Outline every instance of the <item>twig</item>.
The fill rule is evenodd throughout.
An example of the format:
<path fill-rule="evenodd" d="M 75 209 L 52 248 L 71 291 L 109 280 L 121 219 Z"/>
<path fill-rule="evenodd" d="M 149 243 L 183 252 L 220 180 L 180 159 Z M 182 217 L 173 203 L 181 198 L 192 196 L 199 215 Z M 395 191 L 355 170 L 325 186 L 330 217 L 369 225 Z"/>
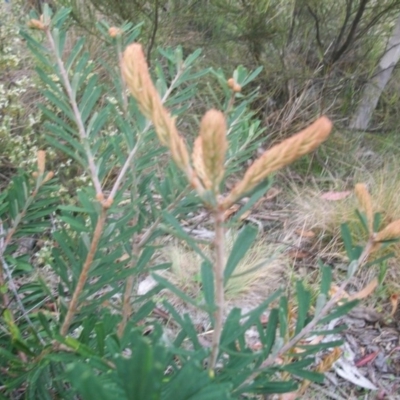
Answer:
<path fill-rule="evenodd" d="M 135 275 L 130 275 L 127 279 L 123 298 L 122 313 L 122 319 L 118 327 L 118 332 L 117 332 L 119 339 L 123 336 L 128 319 L 132 312 L 132 308 L 130 303 L 133 287 L 135 280 Z M 129 268 L 133 268 L 135 266 L 139 250 L 137 245 L 135 245 L 133 252 L 135 259 L 133 263 Z"/>
<path fill-rule="evenodd" d="M 65 319 L 62 326 L 60 330 L 60 334 L 65 337 L 71 324 L 73 318 L 77 310 L 78 306 L 79 297 L 87 280 L 89 271 L 93 261 L 102 233 L 106 219 L 107 214 L 107 210 L 103 207 L 99 216 L 93 236 L 90 248 L 81 272 L 75 289 L 71 300 L 68 309 Z"/>
<path fill-rule="evenodd" d="M 135 276 L 131 275 L 127 279 L 123 300 L 122 313 L 122 319 L 119 325 L 118 330 L 118 336 L 122 337 L 129 317 L 132 313 L 132 309 L 130 304 L 130 300 L 132 293 L 134 281 Z M 134 255 L 138 255 L 139 251 L 144 247 L 151 236 L 158 226 L 162 219 L 160 215 L 153 223 L 142 237 L 139 243 L 135 247 L 133 251 Z M 167 209 L 168 211 L 174 208 L 178 203 L 188 192 L 188 187 L 182 192 L 181 192 L 173 202 L 168 205 Z M 134 265 L 129 267 L 134 268 Z"/>
<path fill-rule="evenodd" d="M 45 31 L 51 47 L 55 55 L 57 64 L 60 71 L 61 77 L 71 105 L 74 113 L 75 121 L 78 127 L 78 131 L 84 147 L 87 158 L 92 181 L 96 191 L 96 193 L 99 197 L 103 194 L 101 184 L 98 175 L 92 152 L 91 152 L 88 135 L 85 129 L 83 121 L 69 80 L 67 71 L 55 45 L 54 39 L 48 26 Z"/>
<path fill-rule="evenodd" d="M 345 290 L 346 287 L 350 282 L 355 272 L 366 260 L 374 244 L 373 236 L 371 237 L 368 242 L 363 252 L 357 261 L 357 263 L 353 271 L 353 274 L 349 274 L 349 276 L 341 285 L 338 290 L 325 305 L 321 310 L 319 314 L 315 316 L 311 322 L 307 325 L 296 335 L 284 345 L 275 353 L 270 355 L 262 364 L 262 369 L 255 372 L 239 387 L 241 387 L 253 380 L 266 368 L 272 365 L 276 359 L 280 358 L 298 343 L 304 337 L 310 334 L 311 331 L 316 327 L 320 320 L 324 318 L 328 313 L 336 304 Z"/>
<path fill-rule="evenodd" d="M 152 33 L 150 38 L 150 42 L 148 46 L 147 53 L 147 59 L 149 67 L 151 66 L 151 52 L 153 47 L 155 43 L 156 34 L 158 29 L 158 11 L 159 7 L 158 0 L 155 0 L 154 9 L 154 17 L 153 28 Z"/>
<path fill-rule="evenodd" d="M 209 360 L 209 369 L 213 370 L 215 368 L 218 356 L 220 340 L 223 326 L 224 302 L 224 280 L 225 258 L 225 246 L 224 223 L 224 211 L 217 209 L 214 214 L 215 230 L 215 253 L 216 257 L 214 267 L 215 297 L 216 310 L 214 316 L 214 328 L 212 340 L 212 348 Z"/>

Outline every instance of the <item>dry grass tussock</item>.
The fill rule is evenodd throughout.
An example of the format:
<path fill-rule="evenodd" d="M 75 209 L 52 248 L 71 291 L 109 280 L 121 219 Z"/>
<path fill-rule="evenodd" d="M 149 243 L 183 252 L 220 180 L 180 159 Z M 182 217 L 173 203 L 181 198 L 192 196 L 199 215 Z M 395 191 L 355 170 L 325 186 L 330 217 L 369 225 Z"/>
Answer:
<path fill-rule="evenodd" d="M 289 264 L 282 252 L 282 248 L 276 245 L 268 243 L 265 238 L 259 238 L 247 253 L 236 268 L 225 289 L 225 295 L 228 300 L 236 300 L 250 294 L 260 294 L 265 298 L 280 287 L 282 279 Z M 180 243 L 175 242 L 163 248 L 163 257 L 173 264 L 168 271 L 164 271 L 163 275 L 187 294 L 195 298 L 201 294 L 201 275 L 200 268 L 202 261 L 201 257 L 197 253 Z M 230 254 L 237 235 L 228 232 L 226 242 L 226 257 Z M 211 258 L 213 249 L 209 246 L 203 249 L 204 253 Z"/>

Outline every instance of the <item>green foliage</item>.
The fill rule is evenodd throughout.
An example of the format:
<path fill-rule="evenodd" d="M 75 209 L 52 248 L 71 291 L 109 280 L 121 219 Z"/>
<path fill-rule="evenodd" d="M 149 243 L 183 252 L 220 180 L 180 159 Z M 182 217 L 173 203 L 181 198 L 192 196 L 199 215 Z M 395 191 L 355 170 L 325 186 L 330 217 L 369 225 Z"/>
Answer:
<path fill-rule="evenodd" d="M 400 0 L 384 0 L 372 3 L 358 0 L 349 2 L 325 0 L 304 2 L 272 0 L 214 0 L 202 1 L 192 0 L 115 2 L 111 0 L 91 0 L 84 4 L 76 0 L 62 0 L 61 4 L 72 8 L 74 17 L 78 24 L 93 33 L 98 11 L 119 25 L 126 21 L 137 23 L 143 21 L 142 42 L 145 46 L 148 57 L 154 62 L 157 47 L 184 43 L 185 54 L 201 46 L 207 56 L 207 65 L 224 66 L 224 70 L 230 72 L 238 63 L 250 68 L 262 64 L 265 68 L 255 83 L 265 90 L 253 107 L 263 115 L 275 132 L 279 133 L 295 120 L 302 124 L 304 120 L 310 120 L 317 114 L 328 112 L 340 119 L 347 116 L 355 108 L 360 90 L 378 63 L 400 10 Z M 374 122 L 391 121 L 396 126 L 398 111 L 398 89 L 395 84 L 386 90 L 380 101 Z"/>
<path fill-rule="evenodd" d="M 211 350 L 201 342 L 192 317 L 187 314 L 181 315 L 172 303 L 164 300 L 163 305 L 176 329 L 172 334 L 164 324 L 154 319 L 154 295 L 165 287 L 186 302 L 208 313 L 210 322 L 215 325 L 214 272 L 212 264 L 195 239 L 184 230 L 180 220 L 200 207 L 200 200 L 187 186 L 178 169 L 170 162 L 165 149 L 158 144 L 153 128 L 140 112 L 135 100 L 127 98 L 117 63 L 109 65 L 103 60 L 92 60 L 84 48 L 83 37 L 67 50 L 70 11 L 62 8 L 50 19 L 50 9 L 44 9 L 48 46 L 44 46 L 39 35 L 24 30 L 23 36 L 36 61 L 42 95 L 45 100 L 40 107 L 45 120 L 43 125 L 50 148 L 55 147 L 83 171 L 89 182 L 78 190 L 75 186 L 70 204 L 60 203 L 56 181 L 44 169 L 44 160 L 39 155 L 36 174 L 21 170 L 0 197 L 0 297 L 1 303 L 0 330 L 0 389 L 6 397 L 22 392 L 26 399 L 74 398 L 91 399 L 237 399 L 241 396 L 294 391 L 299 387 L 295 377 L 321 383 L 323 376 L 309 369 L 317 353 L 341 345 L 337 340 L 312 345 L 298 342 L 314 334 L 329 335 L 323 325 L 344 315 L 354 306 L 354 302 L 336 305 L 335 299 L 327 299 L 332 275 L 324 267 L 319 297 L 314 300 L 309 291 L 299 281 L 293 299 L 278 291 L 246 315 L 236 307 L 227 315 L 218 348 L 216 369 L 206 365 Z M 216 105 L 227 114 L 230 148 L 227 161 L 229 172 L 237 171 L 260 141 L 261 125 L 249 110 L 258 93 L 236 94 L 230 91 L 223 72 L 210 69 L 199 71 L 193 67 L 201 54 L 198 50 L 185 58 L 181 49 L 160 51 L 160 57 L 154 65 L 154 75 L 160 95 L 178 121 L 189 111 L 204 78 L 217 77 L 212 86 L 214 94 L 221 93 Z M 202 257 L 201 274 L 205 303 L 192 298 L 156 272 L 166 267 L 157 257 L 157 251 L 162 242 L 157 239 L 171 232 Z M 241 232 L 228 259 L 224 279 L 226 285 L 255 238 L 255 228 L 245 227 Z M 52 248 L 45 265 L 36 262 L 29 252 L 17 257 L 19 239 L 50 240 Z M 139 33 L 139 25 L 126 24 L 122 35 L 114 39 L 106 38 L 115 48 L 116 54 Z M 135 284 L 143 275 L 153 273 L 158 285 L 144 295 L 138 295 Z M 233 75 L 244 88 L 262 71 L 251 72 L 240 66 Z M 246 332 L 253 327 L 257 332 L 261 347 L 254 349 L 247 341 Z M 101 64 L 110 75 L 102 80 L 96 73 Z M 257 188 L 250 201 L 253 205 L 266 188 Z M 101 195 L 112 193 L 112 203 L 105 203 Z M 25 280 L 18 288 L 14 281 L 22 275 Z M 260 318 L 267 313 L 268 321 L 264 326 Z M 294 346 L 301 346 L 303 352 L 293 352 Z M 282 364 L 276 361 L 283 356 L 287 362 Z M 107 34 L 106 28 L 100 26 L 100 32 Z"/>

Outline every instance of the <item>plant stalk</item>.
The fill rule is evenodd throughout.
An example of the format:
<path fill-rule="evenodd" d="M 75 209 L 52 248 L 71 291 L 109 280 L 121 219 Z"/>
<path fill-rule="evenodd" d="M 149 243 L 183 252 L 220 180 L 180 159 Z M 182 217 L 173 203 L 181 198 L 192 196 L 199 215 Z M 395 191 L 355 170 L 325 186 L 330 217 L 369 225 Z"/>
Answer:
<path fill-rule="evenodd" d="M 75 117 L 75 121 L 77 125 L 79 134 L 83 144 L 87 158 L 92 181 L 98 196 L 102 196 L 103 194 L 101 184 L 98 175 L 93 155 L 90 147 L 88 135 L 85 129 L 76 99 L 73 93 L 72 87 L 68 77 L 68 73 L 60 56 L 49 27 L 47 27 L 46 34 L 52 49 L 56 57 L 56 61 L 59 69 L 64 87 L 66 91 Z"/>
<path fill-rule="evenodd" d="M 353 274 L 343 281 L 338 290 L 330 299 L 321 310 L 319 314 L 314 317 L 302 330 L 284 345 L 275 354 L 271 354 L 262 364 L 261 369 L 253 373 L 246 381 L 242 383 L 241 387 L 253 380 L 266 368 L 271 366 L 275 361 L 276 359 L 280 358 L 297 344 L 301 340 L 309 334 L 336 304 L 339 301 L 347 286 L 350 282 L 354 274 Z M 364 250 L 357 261 L 356 267 L 354 270 L 355 273 L 360 266 L 366 261 L 375 243 L 372 235 L 368 241 Z"/>
<path fill-rule="evenodd" d="M 212 348 L 209 360 L 209 369 L 214 370 L 217 362 L 218 357 L 220 340 L 223 326 L 224 304 L 224 280 L 225 258 L 225 245 L 224 222 L 224 211 L 220 209 L 217 209 L 214 214 L 215 234 L 215 257 L 214 272 L 215 294 L 215 301 L 216 309 L 214 315 L 214 328 L 212 340 Z"/>
<path fill-rule="evenodd" d="M 95 229 L 92 240 L 91 245 L 81 272 L 75 289 L 71 300 L 68 309 L 65 319 L 62 326 L 60 330 L 60 334 L 65 337 L 71 324 L 74 316 L 77 310 L 78 306 L 79 297 L 82 291 L 87 280 L 89 271 L 93 261 L 102 234 L 106 219 L 107 213 L 107 209 L 103 207 L 99 216 Z"/>

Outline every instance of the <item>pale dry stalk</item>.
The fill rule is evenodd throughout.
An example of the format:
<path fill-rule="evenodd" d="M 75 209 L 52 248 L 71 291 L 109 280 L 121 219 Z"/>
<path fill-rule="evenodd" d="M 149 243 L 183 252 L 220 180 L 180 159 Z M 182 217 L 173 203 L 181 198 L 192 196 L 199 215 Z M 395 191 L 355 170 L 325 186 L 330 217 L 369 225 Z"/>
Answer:
<path fill-rule="evenodd" d="M 136 276 L 132 275 L 127 278 L 126 283 L 123 299 L 122 310 L 122 317 L 121 321 L 118 326 L 118 332 L 117 332 L 119 339 L 123 336 L 127 322 L 132 312 L 131 302 L 131 298 L 135 281 L 135 277 Z M 138 254 L 138 250 L 136 247 L 134 250 L 134 255 Z M 132 265 L 129 266 L 129 268 L 134 268 L 135 260 Z"/>
<path fill-rule="evenodd" d="M 225 244 L 224 221 L 224 214 L 223 210 L 216 210 L 214 213 L 215 237 L 215 257 L 214 270 L 215 292 L 215 304 L 216 308 L 214 316 L 214 327 L 212 339 L 211 353 L 209 360 L 209 369 L 214 371 L 218 357 L 220 340 L 223 327 L 224 303 L 224 281 L 225 259 Z"/>

